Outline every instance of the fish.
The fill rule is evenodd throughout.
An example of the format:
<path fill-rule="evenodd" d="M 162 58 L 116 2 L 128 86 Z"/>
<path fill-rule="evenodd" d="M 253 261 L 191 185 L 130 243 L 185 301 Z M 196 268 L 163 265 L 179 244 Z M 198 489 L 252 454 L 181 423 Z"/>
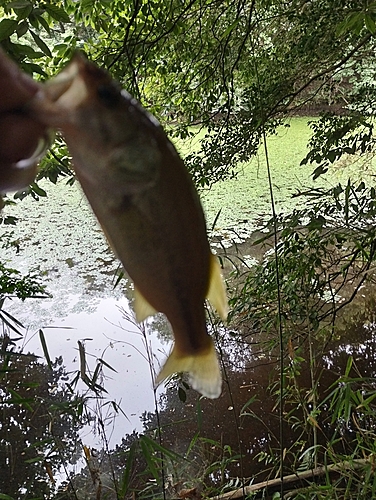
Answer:
<path fill-rule="evenodd" d="M 37 94 L 28 106 L 28 113 L 46 126 L 60 130 L 70 151 L 76 176 L 111 246 L 134 284 L 134 308 L 136 320 L 141 322 L 158 311 L 165 314 L 173 330 L 174 345 L 155 382 L 156 386 L 175 373 L 187 372 L 192 388 L 209 398 L 220 397 L 222 384 L 221 371 L 213 340 L 207 331 L 205 305 L 206 297 L 224 322 L 227 318 L 229 305 L 218 259 L 210 250 L 204 214 L 197 191 L 185 165 L 157 119 L 146 110 L 105 71 L 77 53 L 68 65 Z"/>

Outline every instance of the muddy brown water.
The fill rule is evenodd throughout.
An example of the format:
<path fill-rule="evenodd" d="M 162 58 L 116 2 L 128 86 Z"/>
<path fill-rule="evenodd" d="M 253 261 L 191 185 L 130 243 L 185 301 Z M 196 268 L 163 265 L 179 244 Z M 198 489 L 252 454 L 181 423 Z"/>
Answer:
<path fill-rule="evenodd" d="M 197 407 L 198 401 L 197 395 L 192 391 L 188 391 L 186 403 L 180 402 L 175 392 L 168 397 L 159 417 L 162 427 L 167 429 L 162 435 L 163 444 L 182 454 L 187 449 L 197 431 L 201 436 L 231 447 L 234 456 L 240 453 L 241 457 L 228 461 L 225 468 L 227 476 L 251 478 L 257 477 L 257 482 L 268 478 L 271 466 L 259 459 L 260 453 L 273 451 L 278 454 L 281 432 L 278 398 L 271 390 L 273 383 L 279 381 L 278 370 L 279 361 L 276 356 L 261 352 L 257 344 L 259 340 L 255 337 L 255 344 L 242 349 L 242 369 L 224 356 L 226 375 L 223 392 L 219 399 L 214 401 L 204 399 L 200 402 L 201 414 Z M 361 312 L 358 303 L 356 317 L 346 318 L 346 327 L 325 347 L 325 354 L 321 350 L 322 346 L 316 345 L 315 377 L 318 382 L 318 400 L 322 401 L 338 384 L 338 380 L 344 375 L 349 356 L 353 356 L 355 369 L 351 369 L 350 376 L 376 380 L 376 323 L 370 323 L 366 304 Z M 290 402 L 288 397 L 284 408 L 283 431 L 283 445 L 287 449 L 297 440 L 306 440 L 297 456 L 302 455 L 305 450 L 314 444 L 312 432 L 302 436 L 298 425 L 295 430 L 287 420 L 287 414 L 297 402 Z M 336 425 L 328 425 L 331 414 L 322 410 L 317 444 L 325 446 L 332 438 Z M 301 394 L 308 396 L 311 386 L 311 376 L 308 363 L 303 363 L 297 381 Z M 202 461 L 216 458 L 225 461 L 226 453 L 212 445 L 202 446 Z M 287 456 L 285 464 L 287 474 L 299 467 L 299 463 Z M 352 448 L 343 435 L 343 443 L 338 444 L 338 451 Z M 306 417 L 298 408 L 294 415 L 303 422 Z M 309 360 L 308 348 L 303 354 Z M 224 352 L 231 345 L 222 347 Z"/>

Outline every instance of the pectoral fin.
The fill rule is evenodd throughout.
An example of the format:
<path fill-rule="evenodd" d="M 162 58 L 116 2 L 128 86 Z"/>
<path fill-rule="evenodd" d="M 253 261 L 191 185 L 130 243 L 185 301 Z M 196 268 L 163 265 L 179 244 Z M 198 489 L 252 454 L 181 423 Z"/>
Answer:
<path fill-rule="evenodd" d="M 189 376 L 189 380 L 192 388 L 209 398 L 213 399 L 220 396 L 222 388 L 222 379 L 218 360 L 213 342 L 211 342 L 210 347 L 204 352 L 193 355 L 183 356 L 178 353 L 175 346 L 159 374 L 156 380 L 156 386 L 168 377 L 175 373 L 183 372 L 187 372 Z"/>
<path fill-rule="evenodd" d="M 134 309 L 136 317 L 136 321 L 139 323 L 143 321 L 148 317 L 155 314 L 157 312 L 147 301 L 135 286 L 134 293 Z"/>
<path fill-rule="evenodd" d="M 207 295 L 208 300 L 211 304 L 216 310 L 223 321 L 227 321 L 228 311 L 228 304 L 226 290 L 218 260 L 215 255 L 211 254 L 210 269 L 210 274 L 209 289 Z"/>

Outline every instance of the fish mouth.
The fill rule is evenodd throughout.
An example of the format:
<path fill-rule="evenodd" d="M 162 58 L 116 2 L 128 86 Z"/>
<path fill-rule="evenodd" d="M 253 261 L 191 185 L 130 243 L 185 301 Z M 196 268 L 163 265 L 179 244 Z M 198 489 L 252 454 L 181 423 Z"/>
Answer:
<path fill-rule="evenodd" d="M 53 128 L 59 128 L 72 120 L 71 116 L 78 107 L 87 99 L 89 92 L 87 84 L 85 80 L 85 67 L 86 61 L 82 55 L 76 53 L 66 67 L 58 74 L 42 86 L 42 87 L 25 107 L 26 113 L 46 126 Z"/>
<path fill-rule="evenodd" d="M 71 61 L 65 69 L 63 69 L 60 73 L 45 84 L 45 94 L 46 98 L 59 106 L 59 107 L 72 109 L 81 104 L 88 96 L 87 86 L 84 77 L 84 72 L 86 61 L 80 53 L 75 53 Z"/>
<path fill-rule="evenodd" d="M 75 56 L 74 59 L 70 62 L 66 68 L 61 71 L 61 72 L 46 83 L 44 89 L 47 96 L 50 100 L 54 102 L 58 101 L 61 96 L 70 88 L 74 80 L 77 76 L 79 72 L 78 64 Z"/>

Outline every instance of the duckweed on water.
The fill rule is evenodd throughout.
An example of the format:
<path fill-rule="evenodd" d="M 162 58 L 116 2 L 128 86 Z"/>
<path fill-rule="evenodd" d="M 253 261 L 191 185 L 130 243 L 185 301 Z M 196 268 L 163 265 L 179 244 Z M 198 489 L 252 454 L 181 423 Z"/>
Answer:
<path fill-rule="evenodd" d="M 342 160 L 333 164 L 326 175 L 323 175 L 314 181 L 311 176 L 316 165 L 299 165 L 307 152 L 307 145 L 311 135 L 311 130 L 308 125 L 310 118 L 294 118 L 287 121 L 285 126 L 278 127 L 276 134 L 267 139 L 267 149 L 271 174 L 274 201 L 277 213 L 287 213 L 306 204 L 306 199 L 302 197 L 292 197 L 299 190 L 303 192 L 310 188 L 330 188 L 340 183 L 345 184 L 350 176 L 355 183 L 363 180 L 374 183 L 374 177 L 372 173 L 372 160 L 366 158 L 361 161 L 351 157 L 351 162 L 344 156 Z M 208 226 L 210 229 L 218 213 L 221 212 L 210 235 L 221 240 L 222 246 L 229 247 L 233 243 L 240 243 L 250 236 L 254 231 L 261 229 L 266 221 L 270 219 L 272 214 L 270 193 L 264 144 L 261 145 L 257 156 L 250 163 L 240 166 L 237 178 L 214 185 L 210 190 L 201 191 L 201 197 L 206 214 Z"/>
<path fill-rule="evenodd" d="M 124 288 L 120 287 L 114 290 L 114 275 L 119 265 L 114 257 L 78 185 L 69 188 L 63 181 L 54 186 L 46 181 L 41 184 L 48 193 L 48 197 L 36 201 L 29 197 L 25 199 L 16 206 L 7 208 L 7 213 L 19 217 L 19 222 L 13 229 L 13 237 L 19 241 L 20 248 L 17 255 L 12 248 L 2 251 L 2 258 L 9 264 L 24 272 L 33 269 L 45 276 L 45 285 L 54 298 L 41 301 L 29 301 L 27 307 L 31 309 L 29 316 L 37 318 L 42 322 L 51 318 L 63 317 L 70 313 L 84 310 L 88 312 L 95 310 L 98 303 L 102 298 L 110 296 L 119 299 L 124 293 Z"/>
<path fill-rule="evenodd" d="M 35 268 L 47 277 L 47 288 L 56 298 L 44 302 L 43 307 L 36 303 L 28 307 L 40 308 L 34 315 L 44 317 L 48 310 L 55 318 L 73 311 L 93 309 L 100 298 L 110 297 L 119 298 L 127 291 L 125 282 L 114 290 L 114 274 L 119 266 L 78 185 L 69 188 L 63 180 L 56 185 L 41 181 L 41 186 L 47 191 L 48 197 L 35 201 L 29 197 L 15 206 L 7 207 L 4 214 L 19 217 L 20 221 L 14 229 L 14 238 L 20 241 L 20 250 L 17 255 L 12 249 L 3 250 L 3 259 L 23 272 Z M 262 145 L 257 156 L 251 162 L 240 167 L 238 177 L 213 186 L 210 190 L 202 190 L 200 194 L 206 215 L 210 238 L 214 247 L 228 247 L 235 243 L 241 243 L 256 230 L 261 228 L 271 215 L 270 195 L 264 149 Z M 347 178 L 349 170 L 333 167 L 329 173 L 314 182 L 311 176 L 313 166 L 299 165 L 306 152 L 306 148 L 311 132 L 307 124 L 308 118 L 294 118 L 285 126 L 280 127 L 275 135 L 268 138 L 267 144 L 276 210 L 280 213 L 289 211 L 305 201 L 298 198 L 291 198 L 297 189 L 304 190 L 309 186 L 328 187 Z M 192 147 L 198 147 L 195 141 Z"/>

